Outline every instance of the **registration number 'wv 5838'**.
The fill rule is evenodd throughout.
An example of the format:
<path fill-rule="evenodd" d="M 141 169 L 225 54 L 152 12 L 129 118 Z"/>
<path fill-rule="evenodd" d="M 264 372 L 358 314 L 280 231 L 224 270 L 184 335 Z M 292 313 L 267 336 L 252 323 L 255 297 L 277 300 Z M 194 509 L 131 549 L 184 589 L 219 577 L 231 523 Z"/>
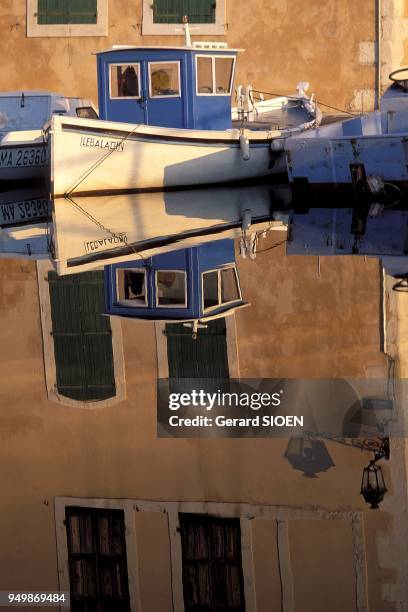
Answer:
<path fill-rule="evenodd" d="M 44 145 L 40 147 L 14 148 L 9 148 L 9 149 L 0 147 L 0 167 L 13 167 L 36 166 L 43 166 L 48 162 L 47 149 Z"/>

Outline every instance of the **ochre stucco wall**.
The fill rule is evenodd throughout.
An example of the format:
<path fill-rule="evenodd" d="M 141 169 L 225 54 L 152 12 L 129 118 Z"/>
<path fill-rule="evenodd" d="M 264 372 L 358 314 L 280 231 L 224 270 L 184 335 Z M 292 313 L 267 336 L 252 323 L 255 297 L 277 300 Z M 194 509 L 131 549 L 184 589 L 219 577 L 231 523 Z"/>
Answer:
<path fill-rule="evenodd" d="M 48 402 L 46 395 L 36 273 L 34 263 L 3 259 L 0 263 L 0 342 L 2 347 L 0 385 L 0 461 L 2 476 L 0 589 L 56 589 L 58 585 L 55 536 L 54 500 L 56 496 L 231 502 L 325 508 L 335 511 L 364 510 L 370 599 L 376 612 L 392 611 L 393 605 L 383 601 L 382 584 L 396 581 L 396 568 L 382 564 L 375 541 L 379 534 L 392 534 L 392 514 L 384 512 L 373 516 L 359 495 L 361 472 L 369 457 L 366 453 L 327 442 L 327 447 L 335 466 L 315 479 L 306 478 L 292 468 L 283 456 L 288 440 L 156 439 L 155 387 L 157 372 L 156 342 L 153 323 L 122 322 L 128 400 L 117 405 L 99 409 L 79 409 Z M 384 357 L 380 351 L 378 324 L 379 285 L 378 267 L 372 262 L 345 260 L 342 266 L 325 257 L 322 262 L 320 279 L 316 279 L 314 260 L 288 260 L 275 248 L 268 257 L 259 256 L 256 262 L 239 262 L 244 290 L 254 305 L 237 315 L 238 345 L 241 373 L 254 376 L 281 375 L 365 376 L 367 361 L 380 372 L 384 367 Z M 144 598 L 155 586 L 148 581 L 144 587 Z M 147 552 L 143 560 L 147 569 L 152 563 Z M 391 497 L 395 493 L 386 470 Z M 259 576 L 259 590 L 266 576 Z M 320 296 L 320 305 L 316 310 L 316 298 Z M 313 550 L 308 563 L 314 563 Z M 166 601 L 157 593 L 157 601 Z M 276 296 L 284 295 L 282 303 Z"/>
<path fill-rule="evenodd" d="M 5 260 L 0 262 L 0 346 L 0 460 L 2 479 L 2 502 L 0 506 L 0 589 L 58 589 L 53 498 L 58 496 L 235 502 L 284 505 L 295 507 L 319 506 L 332 510 L 364 510 L 364 517 L 370 606 L 376 612 L 391 612 L 396 607 L 384 600 L 384 588 L 397 581 L 398 558 L 385 564 L 379 555 L 377 537 L 390 538 L 393 527 L 392 511 L 375 514 L 367 510 L 359 494 L 361 472 L 370 455 L 327 442 L 335 467 L 313 479 L 306 479 L 283 458 L 288 440 L 157 440 L 156 435 L 156 396 L 157 356 L 153 323 L 122 322 L 128 400 L 115 406 L 91 411 L 49 403 L 46 394 L 36 271 L 33 263 Z M 357 258 L 322 258 L 319 277 L 316 257 L 286 259 L 282 247 L 259 255 L 255 262 L 238 262 L 245 296 L 253 305 L 237 314 L 238 353 L 242 376 L 385 376 L 387 362 L 380 349 L 380 273 L 377 261 Z M 363 8 L 352 0 L 312 1 L 300 8 L 297 0 L 227 0 L 227 35 L 218 39 L 247 50 L 240 58 L 237 83 L 251 83 L 258 89 L 280 93 L 291 92 L 298 81 L 308 80 L 319 101 L 343 108 L 360 99 L 359 90 L 374 90 L 374 65 L 361 62 L 360 45 L 375 38 L 374 3 L 370 0 Z M 47 89 L 96 99 L 95 60 L 91 53 L 117 44 L 182 44 L 181 37 L 140 37 L 141 2 L 109 0 L 109 37 L 91 38 L 26 38 L 25 0 L 4 0 L 0 6 L 0 53 L 4 60 L 0 74 L 0 90 Z M 390 499 L 396 493 L 385 467 Z M 154 591 L 154 585 L 146 580 L 144 598 Z M 266 589 L 265 576 L 258 575 L 258 590 Z M 145 553 L 145 568 L 152 567 L 152 559 Z M 322 558 L 311 554 L 308 564 Z M 274 559 L 269 557 L 267 567 L 273 567 Z M 263 552 L 256 562 L 261 568 Z"/>
<path fill-rule="evenodd" d="M 300 80 L 310 80 L 312 90 L 321 102 L 343 108 L 352 103 L 360 105 L 360 91 L 365 90 L 365 109 L 369 108 L 374 82 L 375 71 L 370 58 L 361 62 L 360 45 L 375 40 L 375 21 L 374 0 L 365 1 L 363 11 L 360 4 L 351 0 L 312 0 L 299 8 L 298 0 L 227 0 L 226 18 L 227 28 L 225 37 L 193 36 L 198 40 L 203 39 L 226 40 L 230 46 L 247 49 L 240 57 L 236 83 L 247 84 L 251 82 L 256 89 L 280 93 L 292 93 Z M 180 36 L 141 36 L 142 0 L 109 0 L 109 33 L 108 37 L 26 38 L 26 0 L 3 0 L 0 7 L 0 55 L 4 60 L 0 76 L 0 90 L 29 89 L 44 89 L 93 98 L 96 103 L 96 76 L 94 52 L 109 48 L 114 44 L 176 45 L 183 44 L 184 38 Z"/>

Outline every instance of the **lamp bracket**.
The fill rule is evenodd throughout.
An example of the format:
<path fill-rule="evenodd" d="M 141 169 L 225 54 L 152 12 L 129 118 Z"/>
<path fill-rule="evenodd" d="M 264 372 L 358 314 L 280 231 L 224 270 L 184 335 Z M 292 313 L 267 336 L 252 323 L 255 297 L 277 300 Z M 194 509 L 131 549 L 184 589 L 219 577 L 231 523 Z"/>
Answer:
<path fill-rule="evenodd" d="M 387 437 L 388 438 L 383 438 L 380 446 L 374 457 L 374 463 L 381 459 L 385 458 L 383 459 L 389 460 L 390 456 L 390 447 L 389 438 Z"/>
<path fill-rule="evenodd" d="M 369 438 L 365 439 L 359 438 L 347 438 L 333 434 L 329 432 L 318 432 L 305 431 L 304 436 L 310 439 L 326 439 L 336 443 L 355 448 L 358 448 L 363 451 L 373 452 L 375 455 L 374 461 L 384 458 L 389 460 L 390 452 L 389 438 Z"/>

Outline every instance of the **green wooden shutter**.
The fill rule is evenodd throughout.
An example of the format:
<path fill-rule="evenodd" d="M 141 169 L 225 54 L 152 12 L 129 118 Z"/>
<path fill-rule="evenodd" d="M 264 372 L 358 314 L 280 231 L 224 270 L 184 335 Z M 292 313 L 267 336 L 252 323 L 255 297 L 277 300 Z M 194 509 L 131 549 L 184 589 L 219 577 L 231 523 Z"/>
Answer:
<path fill-rule="evenodd" d="M 112 342 L 109 318 L 102 315 L 104 311 L 104 296 L 103 273 L 98 271 L 59 277 L 54 271 L 48 274 L 56 370 L 57 390 L 62 395 L 81 401 L 100 400 L 115 396 L 116 392 L 114 374 Z"/>
<path fill-rule="evenodd" d="M 38 0 L 38 24 L 97 24 L 97 0 Z"/>
<path fill-rule="evenodd" d="M 192 330 L 180 324 L 166 324 L 167 347 L 170 385 L 172 392 L 191 389 L 191 379 L 194 379 L 195 388 L 210 391 L 214 389 L 224 389 L 226 382 L 229 378 L 228 358 L 227 351 L 225 318 L 222 318 L 207 322 L 207 328 L 199 329 L 196 341 L 192 337 Z"/>
<path fill-rule="evenodd" d="M 215 14 L 216 4 L 215 0 L 154 0 L 153 5 L 153 23 L 182 23 L 183 16 L 187 15 L 190 23 L 215 23 Z"/>
<path fill-rule="evenodd" d="M 69 8 L 69 23 L 76 24 L 97 24 L 97 0 L 66 0 Z"/>
<path fill-rule="evenodd" d="M 40 25 L 47 24 L 59 24 L 67 22 L 66 6 L 66 0 L 38 0 L 38 14 L 37 18 Z"/>

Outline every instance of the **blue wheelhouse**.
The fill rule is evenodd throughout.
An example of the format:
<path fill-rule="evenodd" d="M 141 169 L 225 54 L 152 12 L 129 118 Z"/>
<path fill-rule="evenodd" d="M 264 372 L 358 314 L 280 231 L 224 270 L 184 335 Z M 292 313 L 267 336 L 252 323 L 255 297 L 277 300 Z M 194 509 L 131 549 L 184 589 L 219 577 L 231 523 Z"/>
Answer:
<path fill-rule="evenodd" d="M 100 118 L 113 121 L 169 127 L 211 130 L 223 130 L 231 128 L 231 98 L 233 87 L 237 50 L 231 50 L 223 43 L 194 43 L 193 47 L 119 47 L 97 54 L 98 94 Z"/>

